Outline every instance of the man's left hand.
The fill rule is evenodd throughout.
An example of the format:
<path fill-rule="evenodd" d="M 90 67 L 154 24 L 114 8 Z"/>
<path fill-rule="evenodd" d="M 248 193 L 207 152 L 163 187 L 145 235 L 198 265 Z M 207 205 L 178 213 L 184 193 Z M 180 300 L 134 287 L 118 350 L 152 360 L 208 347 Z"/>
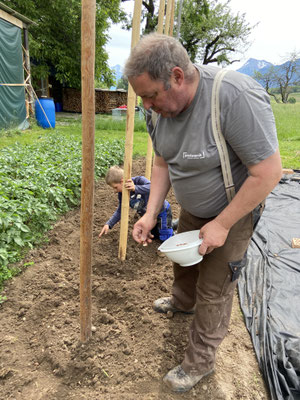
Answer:
<path fill-rule="evenodd" d="M 212 220 L 203 226 L 200 231 L 199 237 L 203 239 L 203 241 L 199 248 L 199 252 L 202 256 L 209 253 L 216 248 L 223 246 L 227 238 L 229 231 L 229 229 L 224 228 L 218 221 Z"/>

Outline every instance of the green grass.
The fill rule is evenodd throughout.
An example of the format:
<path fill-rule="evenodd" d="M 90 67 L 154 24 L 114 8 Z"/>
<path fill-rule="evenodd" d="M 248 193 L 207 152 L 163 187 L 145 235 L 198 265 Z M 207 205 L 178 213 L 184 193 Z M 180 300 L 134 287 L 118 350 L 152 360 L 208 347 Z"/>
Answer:
<path fill-rule="evenodd" d="M 276 122 L 277 131 L 278 135 L 280 152 L 282 160 L 283 167 L 286 168 L 300 169 L 300 101 L 297 101 L 295 104 L 278 104 L 272 101 L 272 106 Z M 293 95 L 295 99 L 297 94 Z M 300 96 L 298 96 L 299 100 L 300 100 Z"/>
<path fill-rule="evenodd" d="M 274 112 L 283 167 L 286 168 L 300 169 L 300 93 L 292 93 L 290 97 L 295 97 L 298 101 L 294 104 L 277 104 L 272 99 L 272 107 Z M 119 120 L 113 120 L 111 115 L 107 115 L 97 114 L 95 121 L 95 137 L 104 139 L 121 139 L 125 140 L 126 124 L 126 117 Z M 31 121 L 31 128 L 25 131 L 0 131 L 0 148 L 12 145 L 17 142 L 21 144 L 30 144 L 41 140 L 44 136 L 48 134 L 49 130 L 38 127 L 34 121 Z M 81 116 L 78 114 L 58 114 L 56 116 L 56 126 L 54 131 L 70 137 L 74 136 L 77 137 L 81 136 Z M 136 118 L 135 123 L 133 147 L 133 157 L 141 156 L 145 156 L 147 152 L 147 145 L 148 137 L 145 122 Z"/>
<path fill-rule="evenodd" d="M 56 114 L 56 125 L 54 129 L 44 129 L 38 126 L 33 118 L 30 122 L 30 129 L 23 131 L 14 130 L 6 131 L 0 131 L 0 148 L 10 146 L 16 143 L 23 145 L 29 145 L 41 140 L 52 131 L 67 137 L 81 137 L 82 133 L 81 116 L 78 114 L 67 114 L 63 113 L 61 117 L 60 114 Z M 126 130 L 126 118 L 122 118 L 121 120 L 113 120 L 110 115 L 103 115 L 97 114 L 95 120 L 95 139 L 100 138 L 104 140 L 118 139 L 125 140 Z M 146 156 L 148 135 L 146 129 L 146 125 L 144 120 L 140 120 L 136 118 L 134 132 L 133 157 L 142 156 Z"/>

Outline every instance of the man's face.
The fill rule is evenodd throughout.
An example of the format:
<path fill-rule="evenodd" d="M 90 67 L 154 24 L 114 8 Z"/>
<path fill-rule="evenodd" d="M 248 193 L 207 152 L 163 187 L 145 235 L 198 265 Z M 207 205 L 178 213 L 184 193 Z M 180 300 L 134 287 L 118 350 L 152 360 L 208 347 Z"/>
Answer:
<path fill-rule="evenodd" d="M 174 117 L 180 113 L 183 109 L 178 85 L 175 80 L 173 74 L 170 79 L 170 88 L 166 90 L 162 81 L 158 80 L 152 80 L 146 72 L 136 77 L 129 78 L 129 81 L 134 90 L 137 95 L 141 97 L 145 109 L 151 109 L 166 118 L 170 117 Z"/>
<path fill-rule="evenodd" d="M 122 192 L 123 182 L 122 180 L 120 183 L 112 183 L 111 186 L 115 193 L 120 193 Z"/>

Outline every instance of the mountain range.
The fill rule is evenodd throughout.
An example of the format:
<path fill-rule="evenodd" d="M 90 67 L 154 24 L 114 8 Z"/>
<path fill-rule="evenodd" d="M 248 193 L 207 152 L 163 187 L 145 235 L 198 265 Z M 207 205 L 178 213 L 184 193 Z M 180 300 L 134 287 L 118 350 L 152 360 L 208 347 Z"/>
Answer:
<path fill-rule="evenodd" d="M 258 71 L 262 73 L 266 72 L 266 70 L 272 66 L 274 66 L 273 64 L 267 61 L 263 60 L 259 60 L 252 58 L 250 58 L 243 66 L 238 69 L 237 70 L 237 71 L 245 74 L 251 76 L 253 76 L 255 71 Z"/>

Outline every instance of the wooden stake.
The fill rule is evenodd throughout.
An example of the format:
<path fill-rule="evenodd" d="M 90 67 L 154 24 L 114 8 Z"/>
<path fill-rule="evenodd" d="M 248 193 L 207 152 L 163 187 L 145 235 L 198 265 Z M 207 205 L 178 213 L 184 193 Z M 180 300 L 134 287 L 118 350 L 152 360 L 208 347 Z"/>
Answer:
<path fill-rule="evenodd" d="M 130 84 L 128 86 L 127 115 L 125 147 L 124 166 L 124 174 L 122 196 L 120 231 L 119 251 L 118 256 L 121 260 L 125 260 L 127 248 L 128 228 L 128 223 L 130 192 L 125 187 L 126 180 L 131 178 L 132 160 L 133 137 L 136 96 L 134 91 Z M 139 39 L 140 33 L 140 26 L 141 14 L 142 0 L 135 0 L 134 9 L 132 31 L 131 48 L 134 48 Z"/>
<path fill-rule="evenodd" d="M 170 24 L 169 35 L 172 36 L 173 36 L 174 21 L 175 9 L 175 0 L 172 0 L 171 13 L 170 20 Z"/>
<path fill-rule="evenodd" d="M 151 180 L 152 161 L 152 159 L 153 149 L 151 137 L 148 134 L 147 149 L 146 160 L 146 164 L 145 177 L 149 180 Z M 153 110 L 152 112 L 154 112 Z"/>
<path fill-rule="evenodd" d="M 167 35 L 171 34 L 170 33 L 170 24 L 171 20 L 172 4 L 173 0 L 168 0 L 167 5 L 166 16 L 165 20 L 165 24 L 164 33 Z"/>
<path fill-rule="evenodd" d="M 82 90 L 82 169 L 81 202 L 80 241 L 80 312 L 81 334 L 81 341 L 86 342 L 91 336 L 91 278 L 92 244 L 93 212 L 94 184 L 94 145 L 95 123 L 95 100 L 94 77 L 95 49 L 95 22 L 96 0 L 82 0 L 81 37 L 81 68 Z"/>
<path fill-rule="evenodd" d="M 146 166 L 145 177 L 150 180 L 151 180 L 152 160 L 153 150 L 152 141 L 150 137 L 151 136 L 148 136 L 147 149 L 146 162 Z M 162 34 L 163 32 L 164 13 L 165 9 L 165 0 L 160 0 L 159 14 L 158 18 L 157 33 Z M 156 120 L 157 118 L 157 114 L 154 118 Z M 151 112 L 156 114 L 154 111 Z"/>
<path fill-rule="evenodd" d="M 163 34 L 163 26 L 165 10 L 165 0 L 160 0 L 159 12 L 158 19 L 157 33 L 161 34 L 162 32 Z"/>

